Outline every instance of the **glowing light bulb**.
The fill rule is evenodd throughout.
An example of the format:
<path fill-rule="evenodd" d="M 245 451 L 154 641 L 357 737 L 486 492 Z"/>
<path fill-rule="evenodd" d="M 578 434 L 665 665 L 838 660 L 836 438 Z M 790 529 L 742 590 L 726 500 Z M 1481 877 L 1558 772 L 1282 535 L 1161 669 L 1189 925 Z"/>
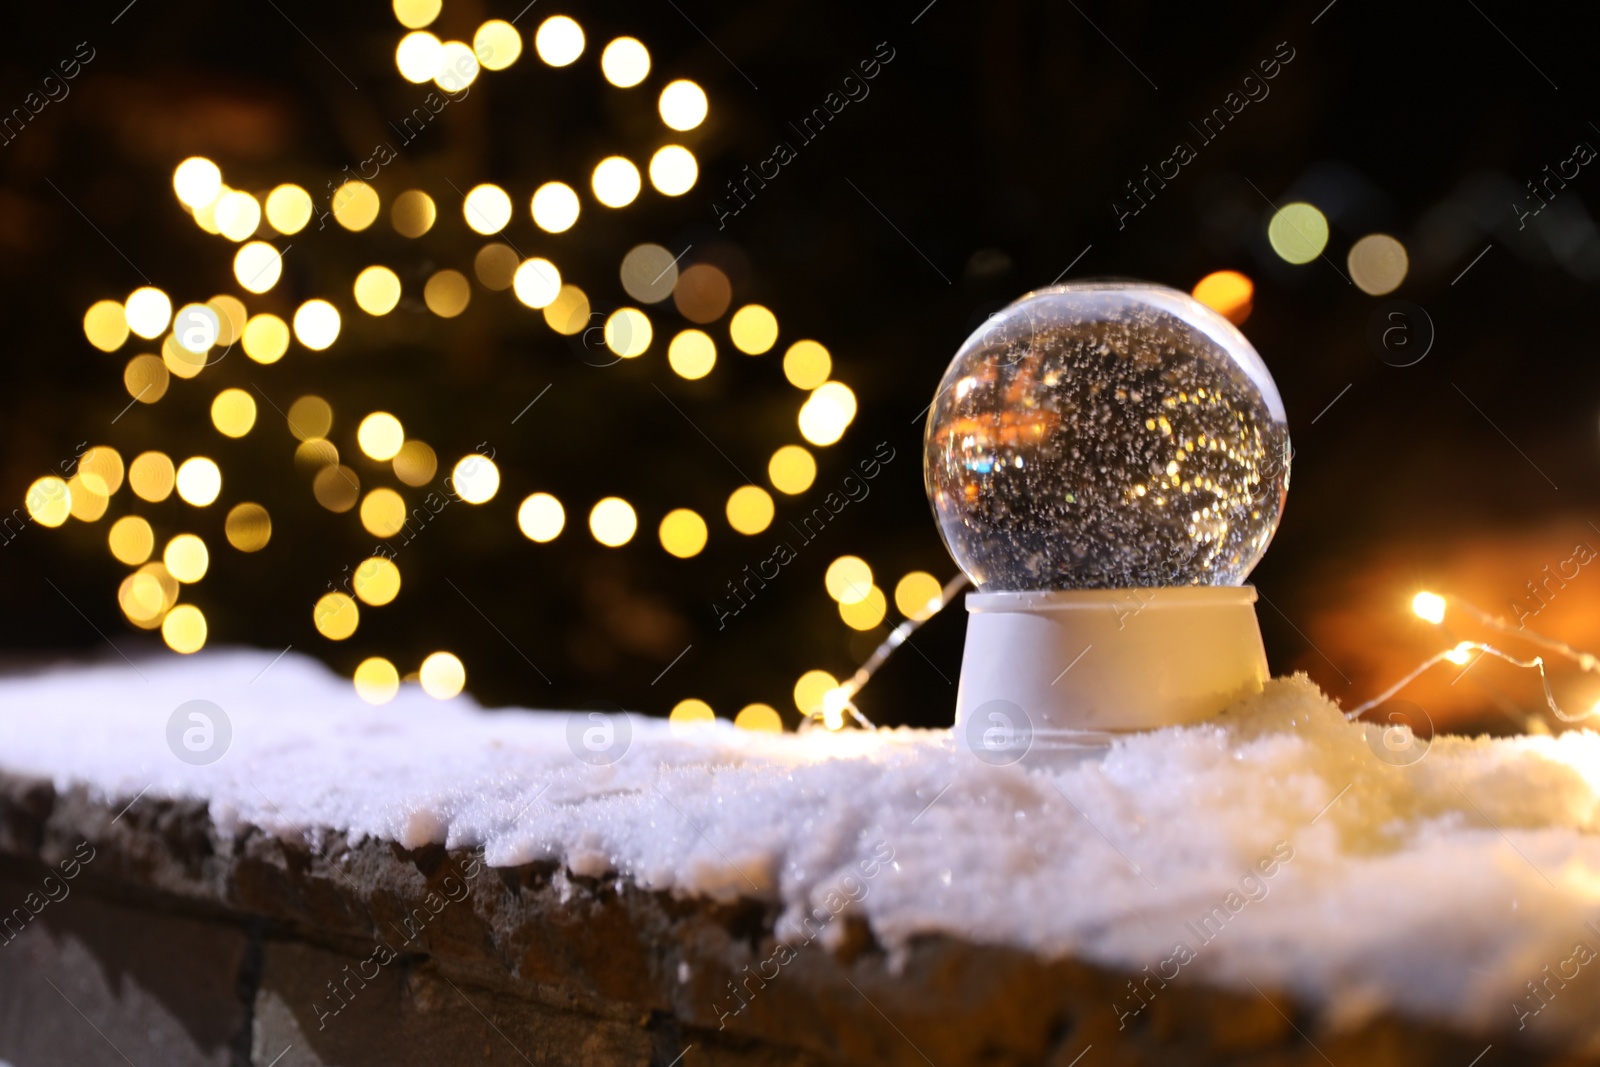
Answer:
<path fill-rule="evenodd" d="M 435 699 L 447 700 L 456 696 L 464 689 L 465 671 L 462 661 L 450 652 L 434 652 L 424 660 L 419 670 L 419 680 L 424 692 Z"/>
<path fill-rule="evenodd" d="M 844 714 L 850 703 L 850 692 L 842 686 L 831 690 L 824 694 L 822 702 L 822 714 L 825 727 L 831 731 L 838 731 L 844 727 Z"/>
<path fill-rule="evenodd" d="M 674 130 L 685 131 L 695 128 L 703 122 L 708 112 L 708 102 L 705 92 L 694 82 L 680 79 L 669 83 L 663 90 L 659 99 L 659 110 L 664 123 Z"/>
<path fill-rule="evenodd" d="M 1442 623 L 1446 614 L 1447 602 L 1443 597 L 1428 591 L 1421 591 L 1416 594 L 1411 603 L 1412 610 L 1419 618 L 1436 625 Z"/>
<path fill-rule="evenodd" d="M 597 200 L 607 207 L 620 208 L 632 202 L 640 194 L 641 180 L 637 167 L 631 161 L 619 156 L 611 156 L 601 161 L 594 170 L 591 183 L 593 192 Z"/>
<path fill-rule="evenodd" d="M 562 67 L 572 64 L 582 53 L 585 46 L 585 37 L 581 26 L 571 18 L 563 15 L 559 15 L 548 18 L 540 24 L 535 34 L 535 49 L 541 60 L 553 67 Z"/>
<path fill-rule="evenodd" d="M 530 208 L 535 224 L 549 233 L 562 233 L 576 223 L 580 213 L 580 201 L 575 191 L 563 182 L 547 182 L 538 188 L 531 199 Z"/>
<path fill-rule="evenodd" d="M 205 206 L 215 200 L 221 191 L 222 177 L 220 170 L 215 163 L 203 157 L 191 157 L 180 163 L 174 171 L 173 180 L 174 191 L 181 202 L 192 210 Z"/>
<path fill-rule="evenodd" d="M 631 37 L 619 37 L 610 42 L 603 51 L 601 60 L 602 72 L 609 83 L 620 88 L 630 88 L 642 82 L 649 72 L 651 63 L 648 51 L 640 41 Z"/>

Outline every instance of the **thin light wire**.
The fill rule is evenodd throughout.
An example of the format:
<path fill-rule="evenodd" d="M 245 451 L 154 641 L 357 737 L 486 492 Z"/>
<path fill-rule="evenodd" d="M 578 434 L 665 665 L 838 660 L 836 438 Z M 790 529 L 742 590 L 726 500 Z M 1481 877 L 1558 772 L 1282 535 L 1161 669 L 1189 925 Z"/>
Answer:
<path fill-rule="evenodd" d="M 1539 670 L 1547 704 L 1555 715 L 1564 721 L 1575 722 L 1589 717 L 1593 711 L 1574 717 L 1564 713 L 1555 700 L 1542 656 L 1536 656 L 1529 660 L 1522 660 L 1483 642 L 1463 641 L 1449 649 L 1436 653 L 1377 696 L 1346 712 L 1346 718 L 1352 720 L 1388 701 L 1430 668 L 1454 655 L 1470 649 L 1475 649 L 1518 667 Z"/>
<path fill-rule="evenodd" d="M 914 632 L 951 602 L 970 581 L 965 574 L 960 574 L 946 582 L 938 596 L 929 602 L 927 614 L 921 620 L 909 618 L 897 625 L 847 681 L 843 682 L 835 692 L 843 695 L 844 702 L 841 710 L 848 713 L 865 729 L 877 728 L 861 712 L 855 704 L 854 699 L 887 660 Z M 813 719 L 822 717 L 823 712 L 819 711 L 811 714 Z"/>
<path fill-rule="evenodd" d="M 1547 706 L 1560 721 L 1571 723 L 1583 721 L 1600 712 L 1600 704 L 1580 715 L 1569 715 L 1562 710 L 1554 696 L 1543 655 L 1527 660 L 1520 659 L 1493 646 L 1477 641 L 1464 641 L 1430 657 L 1379 695 L 1346 712 L 1347 719 L 1355 719 L 1390 699 L 1430 668 L 1456 654 L 1474 649 L 1520 668 L 1538 670 Z M 1526 640 L 1570 660 L 1586 671 L 1600 673 L 1600 661 L 1592 654 L 1578 650 L 1566 643 L 1524 627 L 1515 627 L 1503 617 L 1493 615 L 1454 595 L 1445 595 L 1446 602 L 1460 608 L 1483 624 L 1500 632 Z"/>

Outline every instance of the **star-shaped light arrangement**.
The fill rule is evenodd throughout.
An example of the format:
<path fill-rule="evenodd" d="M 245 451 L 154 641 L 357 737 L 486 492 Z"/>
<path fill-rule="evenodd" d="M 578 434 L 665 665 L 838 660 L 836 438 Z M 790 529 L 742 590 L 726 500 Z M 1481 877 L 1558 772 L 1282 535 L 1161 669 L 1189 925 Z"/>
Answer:
<path fill-rule="evenodd" d="M 334 405 L 311 391 L 281 406 L 272 398 L 304 384 L 291 380 L 299 354 L 328 352 L 395 309 L 407 292 L 395 267 L 376 262 L 349 279 L 348 288 L 287 305 L 272 295 L 296 236 L 311 225 L 355 236 L 381 223 L 384 175 L 331 182 L 323 207 L 302 185 L 241 179 L 257 192 L 231 186 L 216 162 L 191 156 L 173 170 L 173 192 L 199 228 L 235 245 L 233 280 L 238 289 L 180 305 L 154 284 L 92 305 L 82 320 L 90 344 L 109 354 L 149 341 L 160 350 L 130 355 L 122 371 L 131 404 L 155 404 L 237 350 L 263 370 L 265 389 L 222 388 L 209 406 L 214 431 L 232 439 L 250 435 L 264 415 L 281 417 L 295 440 L 293 460 L 321 507 L 349 517 L 379 541 L 402 536 L 421 490 L 437 484 L 442 462 L 432 445 L 406 432 L 405 411 L 370 411 L 336 435 Z M 581 241 L 583 214 L 624 210 L 647 192 L 677 198 L 695 187 L 700 168 L 688 141 L 710 112 L 706 92 L 692 80 L 658 78 L 647 46 L 625 35 L 607 43 L 598 57 L 604 78 L 617 89 L 653 94 L 664 131 L 642 168 L 625 154 L 605 156 L 586 178 L 570 174 L 514 193 L 489 182 L 448 190 L 409 188 L 387 198 L 389 224 L 427 260 L 428 237 L 440 213 L 458 206 L 469 229 L 489 240 L 471 262 L 432 271 L 419 294 L 431 315 L 448 321 L 477 299 L 509 299 L 540 315 L 556 335 L 580 336 L 610 362 L 664 354 L 672 371 L 690 381 L 713 373 L 721 345 L 755 357 L 778 351 L 779 323 L 771 310 L 753 303 L 732 311 L 729 279 L 712 263 L 688 264 L 656 243 L 637 244 L 621 259 L 621 282 L 632 303 L 601 316 L 584 290 L 563 275 L 559 254 L 525 257 L 506 234 L 523 202 L 542 241 Z M 113 444 L 96 444 L 69 471 L 35 480 L 25 495 L 29 515 L 43 526 L 105 519 L 125 482 L 131 496 L 106 535 L 112 555 L 128 568 L 116 596 L 129 625 L 155 631 L 177 653 L 197 652 L 211 637 L 200 591 L 217 544 L 186 530 L 185 513 L 161 506 L 173 496 L 190 508 L 226 507 L 225 540 L 235 552 L 259 552 L 273 536 L 273 516 L 249 494 L 248 471 L 225 471 L 192 439 L 125 459 Z M 523 57 L 523 35 L 511 21 L 490 20 L 467 42 L 441 40 L 427 29 L 440 14 L 441 0 L 394 0 L 395 17 L 407 31 L 395 47 L 396 68 L 409 83 L 437 85 L 440 104 Z M 507 508 L 491 449 L 456 458 L 448 482 L 459 501 L 503 509 L 533 550 L 568 531 L 570 509 L 587 507 L 587 531 L 604 547 L 642 549 L 640 506 L 618 496 L 581 502 L 538 491 Z M 802 338 L 786 344 L 780 370 L 803 395 L 795 425 L 805 443 L 778 441 L 765 470 L 773 491 L 794 497 L 811 489 L 818 470 L 813 450 L 837 443 L 857 414 L 855 393 L 834 377 L 831 353 L 817 341 Z M 401 565 L 380 550 L 304 608 L 327 641 L 359 641 L 363 613 L 401 605 Z M 863 632 L 881 625 L 890 602 L 861 558 L 845 555 L 829 567 L 825 585 L 846 624 Z M 669 559 L 692 558 L 708 548 L 715 522 L 686 507 L 668 507 L 656 521 L 656 538 Z M 843 685 L 819 669 L 801 676 L 792 693 L 802 715 L 836 730 L 845 724 Z M 550 68 L 570 67 L 589 50 L 582 27 L 570 17 L 553 14 L 532 33 L 534 52 Z M 746 483 L 728 492 L 725 522 L 740 535 L 758 535 L 772 523 L 776 504 L 767 487 Z M 467 667 L 453 651 L 441 649 L 403 676 L 442 700 L 463 691 Z M 387 703 L 402 685 L 402 669 L 376 649 L 353 672 L 354 687 L 368 702 Z M 939 605 L 940 582 L 922 571 L 900 580 L 892 598 L 907 618 L 924 619 Z M 750 704 L 735 721 L 753 729 L 782 730 L 782 717 L 768 704 Z M 707 703 L 688 697 L 672 707 L 672 719 L 689 724 L 715 717 Z M 668 299 L 687 324 L 667 338 L 666 307 Z"/>

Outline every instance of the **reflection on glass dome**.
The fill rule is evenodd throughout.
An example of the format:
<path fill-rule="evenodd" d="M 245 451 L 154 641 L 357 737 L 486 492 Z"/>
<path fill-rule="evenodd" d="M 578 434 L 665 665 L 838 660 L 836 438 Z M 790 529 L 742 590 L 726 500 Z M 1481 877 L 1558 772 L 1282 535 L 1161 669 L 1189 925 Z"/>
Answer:
<path fill-rule="evenodd" d="M 1145 283 L 1073 283 L 1029 293 L 996 315 L 967 340 L 950 364 L 929 415 L 923 460 L 926 486 L 944 542 L 959 565 L 981 589 L 1028 590 L 1241 584 L 1263 554 L 1278 525 L 1288 483 L 1291 452 L 1283 403 L 1259 354 L 1233 325 L 1185 293 Z"/>

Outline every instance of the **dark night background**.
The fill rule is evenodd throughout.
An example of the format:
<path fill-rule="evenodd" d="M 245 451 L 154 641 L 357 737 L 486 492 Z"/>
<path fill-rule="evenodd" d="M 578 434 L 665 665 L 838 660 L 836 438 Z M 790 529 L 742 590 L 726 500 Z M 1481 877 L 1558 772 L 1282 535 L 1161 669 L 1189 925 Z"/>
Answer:
<path fill-rule="evenodd" d="M 211 645 L 295 646 L 347 672 L 365 655 L 387 655 L 405 672 L 438 647 L 465 659 L 469 690 L 486 702 L 563 707 L 600 699 L 661 714 L 685 696 L 704 697 L 722 716 L 760 700 L 796 719 L 789 688 L 806 668 L 847 676 L 882 634 L 854 636 L 822 589 L 822 571 L 839 554 L 864 556 L 886 590 L 909 569 L 954 575 L 922 496 L 919 415 L 959 342 L 990 312 L 1076 263 L 1070 276 L 1130 275 L 1188 290 L 1207 272 L 1231 267 L 1256 280 L 1255 311 L 1243 327 L 1279 382 L 1297 451 L 1286 517 L 1255 581 L 1273 671 L 1303 669 L 1348 706 L 1439 647 L 1404 610 L 1421 584 L 1462 593 L 1497 612 L 1580 539 L 1593 538 L 1600 368 L 1592 342 L 1600 243 L 1588 208 L 1600 195 L 1591 163 L 1522 231 L 1512 206 L 1581 140 L 1595 145 L 1592 45 L 1570 10 L 1532 12 L 1500 0 L 1405 7 L 1344 0 L 1277 5 L 937 3 L 539 3 L 520 20 L 526 50 L 510 71 L 485 75 L 409 146 L 385 129 L 427 93 L 394 72 L 398 27 L 387 3 L 175 2 L 112 3 L 44 5 L 14 19 L 0 68 L 0 108 L 9 111 L 84 40 L 96 58 L 0 152 L 0 266 L 6 332 L 0 410 L 0 491 L 9 506 L 81 441 L 216 457 L 225 476 L 218 506 L 140 505 L 162 536 L 188 528 L 212 543 L 212 571 L 186 595 L 208 613 Z M 136 347 L 105 355 L 86 343 L 79 323 L 88 305 L 152 281 L 182 302 L 233 291 L 232 244 L 199 231 L 172 194 L 172 167 L 192 153 L 216 159 L 230 185 L 258 192 L 294 180 L 317 195 L 387 139 L 401 155 L 374 180 L 385 210 L 367 233 L 309 229 L 292 238 L 283 281 L 249 308 L 288 311 L 312 295 L 333 299 L 345 316 L 339 344 L 263 367 L 238 357 L 126 414 L 120 368 Z M 460 319 L 438 320 L 417 299 L 423 279 L 444 265 L 468 273 L 477 247 L 449 187 L 498 182 L 517 205 L 509 236 L 526 255 L 547 255 L 603 309 L 626 302 L 615 267 L 632 245 L 651 240 L 730 272 L 736 296 L 774 309 L 782 331 L 776 352 L 748 359 L 723 342 L 711 377 L 686 383 L 665 367 L 665 337 L 683 325 L 666 304 L 646 357 L 599 369 L 508 295 L 479 288 Z M 208 425 L 208 402 L 219 388 L 257 384 L 282 407 L 304 392 L 329 398 L 342 453 L 366 410 L 392 410 L 448 464 L 488 441 L 504 480 L 486 507 L 450 506 L 398 557 L 405 591 L 339 645 L 315 634 L 310 605 L 373 541 L 354 518 L 317 507 L 280 418 L 265 405 L 250 436 L 228 441 Z M 112 657 L 96 627 L 127 653 L 171 654 L 122 620 L 105 529 L 132 501 L 125 487 L 100 523 L 27 528 L 0 549 L 0 642 L 13 666 L 66 654 Z M 778 373 L 782 348 L 804 336 L 825 343 L 862 407 L 842 442 L 820 450 L 816 487 L 780 503 L 774 530 L 744 538 L 721 520 L 725 496 L 795 432 L 800 395 Z M 879 723 L 949 723 L 965 622 L 957 609 L 931 622 L 860 698 Z M 710 600 L 882 440 L 897 452 L 871 489 L 719 633 Z M 719 233 L 710 204 L 742 166 L 762 159 L 883 41 L 895 56 L 854 102 Z M 1217 139 L 1120 230 L 1111 203 L 1282 42 L 1295 57 Z M 589 169 L 614 151 L 638 160 L 669 139 L 690 146 L 702 164 L 694 190 L 607 212 L 587 194 Z M 1440 717 L 1496 729 L 1538 703 L 1536 682 L 1486 667 L 1467 685 L 1413 697 Z M 1367 340 L 1375 310 L 1396 297 L 1424 307 L 1438 335 L 1426 359 L 1403 369 L 1383 363 Z M 1289 267 L 1266 244 L 1270 204 L 1304 199 L 1323 209 L 1333 228 L 1325 259 Z M 1410 250 L 1411 274 L 1391 297 L 1368 297 L 1343 277 L 1349 245 L 1372 231 L 1396 235 Z M 581 189 L 585 213 L 568 235 L 542 235 L 527 216 L 528 193 L 551 178 Z M 696 79 L 712 101 L 706 124 L 674 138 L 655 114 L 655 94 L 673 76 Z M 1600 579 L 1584 573 L 1540 616 L 1540 627 L 1577 641 L 1592 632 Z M 372 320 L 352 308 L 350 278 L 375 261 L 396 269 L 408 294 L 395 314 Z M 677 505 L 698 509 L 713 528 L 707 551 L 688 562 L 669 558 L 653 538 L 660 516 Z M 574 66 L 553 71 L 532 54 L 532 29 L 557 12 L 579 19 L 589 44 Z M 618 91 L 600 78 L 599 49 L 620 33 L 644 40 L 654 65 L 645 86 Z M 640 509 L 640 534 L 621 551 L 597 546 L 584 527 L 589 504 L 616 493 Z M 243 556 L 220 540 L 222 514 L 239 499 L 265 503 L 275 524 L 268 549 Z M 541 488 L 564 500 L 569 525 L 552 545 L 531 545 L 515 528 L 516 503 Z M 413 186 L 435 195 L 440 221 L 425 240 L 403 241 L 386 224 L 391 200 Z M 485 18 L 513 18 L 522 4 L 448 0 L 434 32 L 466 41 Z"/>

